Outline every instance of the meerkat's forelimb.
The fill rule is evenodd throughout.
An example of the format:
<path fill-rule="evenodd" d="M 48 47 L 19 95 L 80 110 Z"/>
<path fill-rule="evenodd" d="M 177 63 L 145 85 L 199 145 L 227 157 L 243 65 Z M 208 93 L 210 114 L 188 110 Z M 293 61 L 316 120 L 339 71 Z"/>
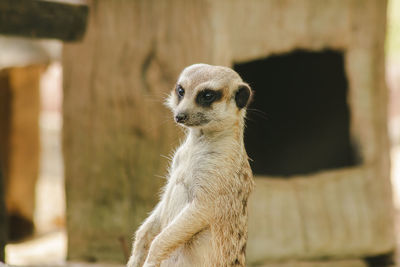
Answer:
<path fill-rule="evenodd" d="M 193 203 L 187 204 L 177 216 L 154 240 L 151 245 L 148 256 L 145 263 L 146 264 L 157 266 L 173 251 L 178 247 L 190 240 L 194 235 L 204 229 L 211 220 L 211 215 L 207 208 L 199 205 L 194 201 Z"/>
<path fill-rule="evenodd" d="M 136 232 L 135 237 L 135 241 L 133 245 L 132 251 L 132 255 L 135 255 L 135 257 L 130 257 L 128 264 L 128 266 L 133 267 L 141 267 L 146 260 L 151 243 L 154 239 L 161 231 L 161 224 L 159 216 L 160 216 L 160 205 L 158 205 L 153 211 L 150 216 L 146 219 Z"/>

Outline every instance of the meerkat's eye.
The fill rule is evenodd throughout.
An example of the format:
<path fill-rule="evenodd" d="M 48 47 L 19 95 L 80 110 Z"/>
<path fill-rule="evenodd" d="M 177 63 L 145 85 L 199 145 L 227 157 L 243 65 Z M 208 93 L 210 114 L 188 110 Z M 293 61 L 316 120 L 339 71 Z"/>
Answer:
<path fill-rule="evenodd" d="M 213 101 L 215 97 L 215 93 L 212 91 L 208 91 L 204 93 L 203 96 L 204 101 L 208 102 L 212 102 Z"/>
<path fill-rule="evenodd" d="M 222 91 L 220 90 L 216 91 L 208 89 L 202 90 L 204 91 L 199 92 L 196 98 L 196 103 L 204 107 L 210 107 L 212 103 L 221 99 L 222 97 Z"/>
<path fill-rule="evenodd" d="M 184 97 L 185 91 L 181 85 L 177 85 L 176 89 L 176 93 L 178 97 L 179 101 L 180 100 Z"/>

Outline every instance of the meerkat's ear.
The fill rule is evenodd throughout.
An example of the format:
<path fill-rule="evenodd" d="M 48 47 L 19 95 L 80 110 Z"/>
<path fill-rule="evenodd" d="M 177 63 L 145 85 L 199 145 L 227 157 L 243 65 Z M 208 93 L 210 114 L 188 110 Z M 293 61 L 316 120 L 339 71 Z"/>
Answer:
<path fill-rule="evenodd" d="M 247 106 L 249 103 L 250 102 L 252 93 L 250 88 L 247 84 L 243 83 L 241 83 L 238 87 L 238 88 L 235 94 L 235 101 L 238 108 L 241 109 Z"/>

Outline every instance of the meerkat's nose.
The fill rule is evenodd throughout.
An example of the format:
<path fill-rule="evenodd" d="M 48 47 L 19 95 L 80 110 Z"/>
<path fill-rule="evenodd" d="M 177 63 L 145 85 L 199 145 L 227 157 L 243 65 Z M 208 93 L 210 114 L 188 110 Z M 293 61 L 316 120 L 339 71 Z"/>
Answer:
<path fill-rule="evenodd" d="M 178 123 L 183 123 L 187 120 L 188 116 L 186 113 L 178 113 L 175 117 L 175 121 Z"/>

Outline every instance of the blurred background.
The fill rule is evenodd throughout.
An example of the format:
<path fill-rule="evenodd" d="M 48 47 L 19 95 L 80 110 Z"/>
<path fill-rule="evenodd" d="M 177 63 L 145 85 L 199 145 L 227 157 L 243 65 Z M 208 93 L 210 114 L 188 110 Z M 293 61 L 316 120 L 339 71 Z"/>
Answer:
<path fill-rule="evenodd" d="M 331 1 L 309 0 L 162 1 L 92 0 L 1 0 L 0 8 L 0 261 L 16 266 L 123 265 L 129 255 L 134 231 L 155 205 L 168 165 L 168 156 L 184 136 L 162 104 L 183 67 L 200 62 L 233 67 L 255 90 L 255 99 L 249 109 L 245 141 L 256 181 L 256 189 L 251 199 L 247 259 L 249 266 L 392 266 L 399 262 L 400 228 L 400 0 L 349 0 Z"/>

